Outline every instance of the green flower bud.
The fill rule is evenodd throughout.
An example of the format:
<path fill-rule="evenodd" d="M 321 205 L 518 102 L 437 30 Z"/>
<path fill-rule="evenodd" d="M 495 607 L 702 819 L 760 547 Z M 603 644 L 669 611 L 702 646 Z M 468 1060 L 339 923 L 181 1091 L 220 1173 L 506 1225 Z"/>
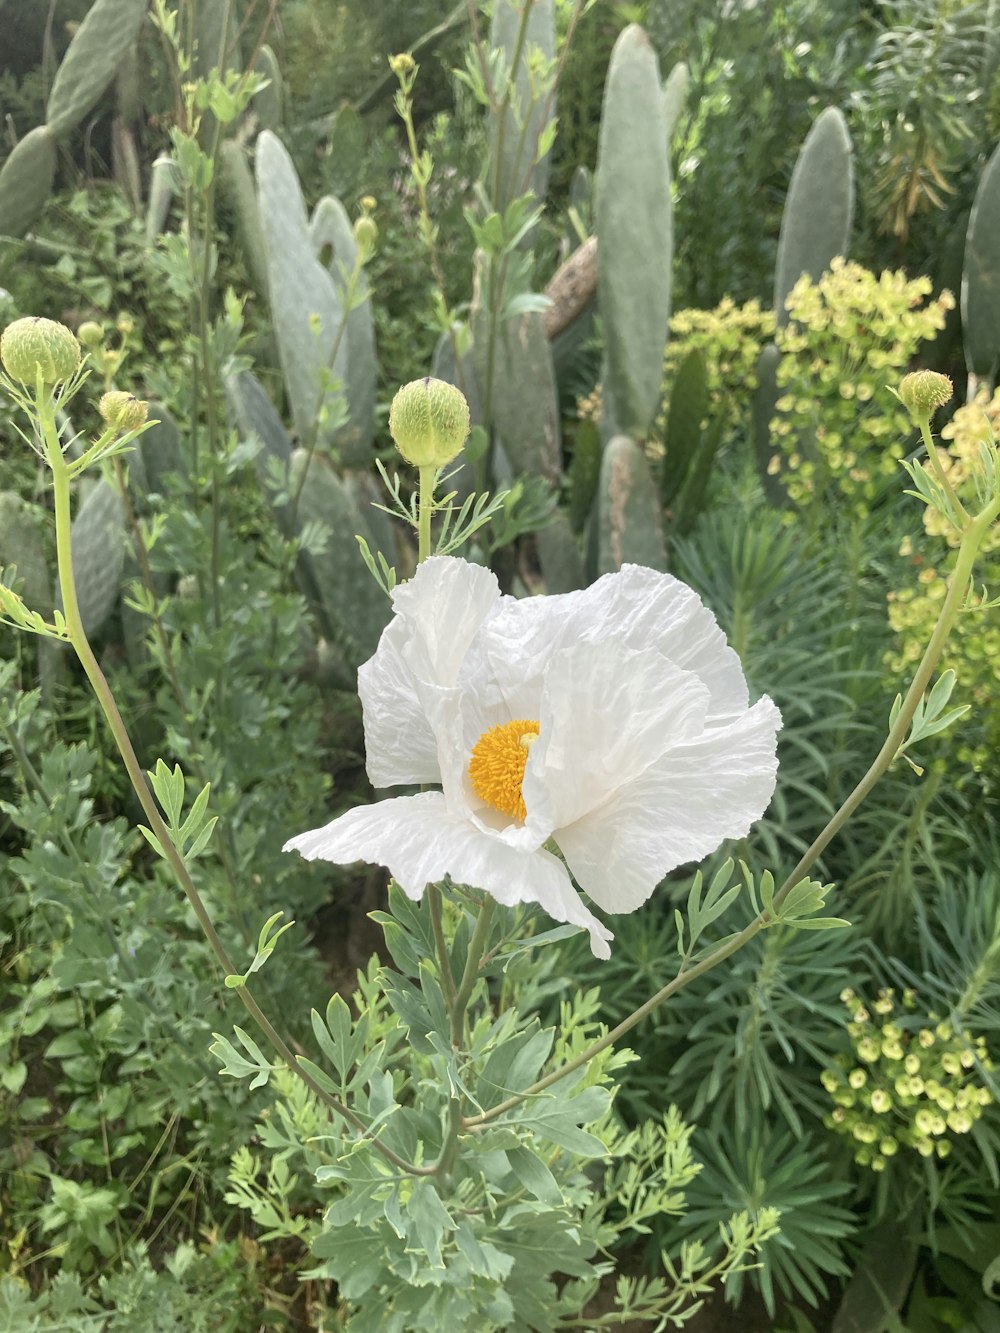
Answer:
<path fill-rule="evenodd" d="M 953 382 L 946 376 L 929 370 L 920 370 L 904 376 L 899 386 L 898 396 L 914 420 L 919 421 L 927 419 L 940 407 L 944 406 L 953 396 Z"/>
<path fill-rule="evenodd" d="M 916 1128 L 921 1135 L 930 1135 L 933 1131 L 935 1119 L 934 1113 L 928 1108 L 924 1107 L 919 1110 L 916 1115 L 914 1121 Z"/>
<path fill-rule="evenodd" d="M 461 450 L 469 433 L 471 424 L 468 403 L 459 389 L 441 380 L 426 377 L 402 387 L 394 397 L 390 410 L 389 429 L 398 450 L 405 460 L 415 467 L 442 467 L 456 457 Z"/>
<path fill-rule="evenodd" d="M 888 1136 L 880 1141 L 879 1147 L 880 1151 L 884 1157 L 890 1157 L 896 1154 L 899 1146 L 897 1141 L 894 1137 Z"/>
<path fill-rule="evenodd" d="M 81 351 L 79 341 L 65 325 L 40 317 L 28 317 L 17 320 L 7 327 L 0 338 L 0 359 L 11 378 L 33 388 L 40 372 L 44 385 L 55 385 L 72 377 L 78 369 L 81 361 Z"/>
<path fill-rule="evenodd" d="M 122 432 L 134 430 L 146 422 L 148 411 L 148 403 L 122 391 L 109 391 L 102 396 L 99 403 L 99 413 L 108 426 Z"/>
<path fill-rule="evenodd" d="M 77 336 L 82 345 L 88 349 L 100 346 L 104 338 L 104 334 L 101 325 L 94 321 L 86 321 L 78 327 Z"/>
<path fill-rule="evenodd" d="M 855 1068 L 848 1074 L 848 1081 L 851 1088 L 857 1090 L 864 1086 L 867 1079 L 867 1072 L 859 1068 Z"/>
<path fill-rule="evenodd" d="M 883 1089 L 875 1089 L 870 1096 L 870 1103 L 872 1110 L 879 1114 L 884 1113 L 890 1110 L 892 1106 L 891 1098 L 888 1092 Z"/>
<path fill-rule="evenodd" d="M 360 252 L 362 264 L 366 262 L 374 252 L 378 234 L 378 227 L 374 220 L 369 214 L 365 213 L 355 220 L 353 231 Z"/>
<path fill-rule="evenodd" d="M 389 63 L 391 71 L 399 78 L 407 76 L 413 73 L 416 69 L 416 64 L 412 56 L 408 53 L 400 53 L 389 57 Z"/>

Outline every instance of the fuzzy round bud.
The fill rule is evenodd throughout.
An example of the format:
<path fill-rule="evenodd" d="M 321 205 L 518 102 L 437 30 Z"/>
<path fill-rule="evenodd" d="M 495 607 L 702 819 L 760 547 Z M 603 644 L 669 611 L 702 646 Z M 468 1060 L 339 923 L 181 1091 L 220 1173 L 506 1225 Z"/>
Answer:
<path fill-rule="evenodd" d="M 408 383 L 396 393 L 390 409 L 389 429 L 398 450 L 405 460 L 415 467 L 443 467 L 459 454 L 470 432 L 470 413 L 467 401 L 459 389 L 449 383 L 429 377 Z"/>
<path fill-rule="evenodd" d="M 915 420 L 926 420 L 939 408 L 949 402 L 953 395 L 952 381 L 945 375 L 927 370 L 919 370 L 906 375 L 900 383 L 898 391 L 899 398 Z"/>
<path fill-rule="evenodd" d="M 40 317 L 27 317 L 18 320 L 7 327 L 0 338 L 0 360 L 11 378 L 29 386 L 35 386 L 40 373 L 43 384 L 51 386 L 71 378 L 80 367 L 81 349 L 78 340 L 65 325 Z"/>
<path fill-rule="evenodd" d="M 412 56 L 408 53 L 400 53 L 389 57 L 389 65 L 392 72 L 399 78 L 405 77 L 413 73 L 416 68 L 416 64 Z"/>
<path fill-rule="evenodd" d="M 109 427 L 124 432 L 134 430 L 145 423 L 148 413 L 148 403 L 122 391 L 110 391 L 102 395 L 99 404 L 99 413 Z"/>
<path fill-rule="evenodd" d="M 89 349 L 95 348 L 103 344 L 104 334 L 101 325 L 94 321 L 86 321 L 78 326 L 77 336 L 82 345 Z"/>

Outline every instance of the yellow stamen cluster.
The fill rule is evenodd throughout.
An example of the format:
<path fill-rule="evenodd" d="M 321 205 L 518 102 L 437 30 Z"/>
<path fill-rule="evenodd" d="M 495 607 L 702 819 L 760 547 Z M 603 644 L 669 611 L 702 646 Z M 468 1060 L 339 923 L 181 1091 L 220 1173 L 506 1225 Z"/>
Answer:
<path fill-rule="evenodd" d="M 521 719 L 492 727 L 482 734 L 473 748 L 469 764 L 469 776 L 474 792 L 488 805 L 511 818 L 523 821 L 527 813 L 521 790 L 525 767 L 530 749 L 539 734 L 538 721 Z"/>

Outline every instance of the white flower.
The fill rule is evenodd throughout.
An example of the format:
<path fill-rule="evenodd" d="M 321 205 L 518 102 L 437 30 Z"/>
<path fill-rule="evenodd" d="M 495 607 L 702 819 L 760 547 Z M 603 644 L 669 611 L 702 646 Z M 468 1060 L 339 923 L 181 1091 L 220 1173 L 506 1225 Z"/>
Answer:
<path fill-rule="evenodd" d="M 359 671 L 369 776 L 374 786 L 437 784 L 443 790 L 399 797 L 349 811 L 324 827 L 295 837 L 285 845 L 311 859 L 383 863 L 406 894 L 418 900 L 427 884 L 446 877 L 486 892 L 502 904 L 539 903 L 552 918 L 587 928 L 595 955 L 608 958 L 611 934 L 586 907 L 568 873 L 601 910 L 630 913 L 643 903 L 670 869 L 708 856 L 724 839 L 743 837 L 766 809 L 775 786 L 778 709 L 766 696 L 751 707 L 741 665 L 712 615 L 692 590 L 668 575 L 630 564 L 577 593 L 519 599 L 501 595 L 492 572 L 456 558 L 437 557 L 422 562 L 412 580 L 393 591 L 394 615 L 371 659 Z"/>

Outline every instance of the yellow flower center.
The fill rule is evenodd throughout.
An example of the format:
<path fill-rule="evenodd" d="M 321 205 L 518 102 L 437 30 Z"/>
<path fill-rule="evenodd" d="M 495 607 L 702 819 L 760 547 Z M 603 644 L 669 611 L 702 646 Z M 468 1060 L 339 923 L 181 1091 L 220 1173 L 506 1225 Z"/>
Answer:
<path fill-rule="evenodd" d="M 530 749 L 539 735 L 539 722 L 523 719 L 492 727 L 482 734 L 473 748 L 469 764 L 469 777 L 475 793 L 488 805 L 511 818 L 524 821 L 526 809 L 521 790 L 525 767 Z"/>

